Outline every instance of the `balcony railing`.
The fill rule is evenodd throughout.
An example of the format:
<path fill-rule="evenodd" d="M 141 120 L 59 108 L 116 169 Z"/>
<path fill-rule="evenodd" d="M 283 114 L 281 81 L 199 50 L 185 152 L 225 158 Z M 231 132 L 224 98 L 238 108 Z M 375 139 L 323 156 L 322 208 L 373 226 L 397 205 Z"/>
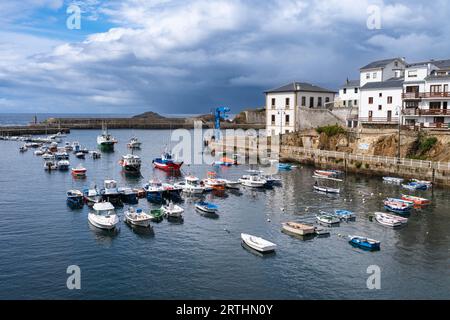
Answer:
<path fill-rule="evenodd" d="M 408 100 L 413 99 L 431 99 L 446 98 L 450 98 L 450 92 L 408 92 L 406 93 L 402 93 L 402 99 Z"/>
<path fill-rule="evenodd" d="M 446 109 L 420 109 L 416 108 L 418 109 L 405 109 L 402 111 L 403 115 L 416 116 L 446 116 L 450 116 L 450 110 Z"/>
<path fill-rule="evenodd" d="M 398 124 L 399 120 L 399 118 L 397 117 L 361 117 L 360 116 L 359 121 L 363 123 L 386 124 Z"/>
<path fill-rule="evenodd" d="M 430 123 L 426 124 L 421 124 L 421 127 L 427 129 L 425 128 L 440 129 L 449 129 L 449 123 Z"/>

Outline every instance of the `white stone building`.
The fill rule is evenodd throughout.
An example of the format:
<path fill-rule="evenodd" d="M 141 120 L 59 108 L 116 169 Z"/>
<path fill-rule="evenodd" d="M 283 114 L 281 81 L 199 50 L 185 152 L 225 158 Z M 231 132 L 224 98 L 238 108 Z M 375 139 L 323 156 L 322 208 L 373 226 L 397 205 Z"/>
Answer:
<path fill-rule="evenodd" d="M 403 84 L 406 65 L 404 58 L 392 58 L 373 62 L 360 69 L 360 100 L 358 114 L 359 124 L 364 126 L 367 125 L 398 125 L 401 117 Z"/>
<path fill-rule="evenodd" d="M 436 61 L 432 60 L 431 61 L 409 64 L 406 69 L 402 95 L 403 107 L 403 124 L 415 128 L 448 129 L 450 124 L 450 112 L 449 108 L 450 94 L 449 88 L 450 84 L 450 60 L 440 60 Z"/>
<path fill-rule="evenodd" d="M 308 83 L 298 82 L 294 82 L 278 88 L 266 91 L 266 129 L 269 136 L 287 133 L 299 130 L 300 125 L 299 108 L 325 108 L 326 105 L 334 101 L 336 93 L 335 91 L 319 87 Z"/>

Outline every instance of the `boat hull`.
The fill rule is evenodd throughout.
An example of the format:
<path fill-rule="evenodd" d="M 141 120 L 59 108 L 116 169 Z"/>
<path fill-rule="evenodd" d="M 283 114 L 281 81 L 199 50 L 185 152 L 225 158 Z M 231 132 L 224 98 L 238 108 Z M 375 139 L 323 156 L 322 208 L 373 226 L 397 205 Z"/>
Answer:
<path fill-rule="evenodd" d="M 153 166 L 156 168 L 167 172 L 178 171 L 180 170 L 183 163 L 184 162 L 179 163 L 175 162 L 169 163 L 163 163 L 155 161 L 153 161 Z"/>
<path fill-rule="evenodd" d="M 117 216 L 114 218 L 109 222 L 103 221 L 103 219 L 99 219 L 96 214 L 90 213 L 88 216 L 88 221 L 94 226 L 100 229 L 106 230 L 110 230 L 115 229 L 118 222 L 118 220 Z"/>

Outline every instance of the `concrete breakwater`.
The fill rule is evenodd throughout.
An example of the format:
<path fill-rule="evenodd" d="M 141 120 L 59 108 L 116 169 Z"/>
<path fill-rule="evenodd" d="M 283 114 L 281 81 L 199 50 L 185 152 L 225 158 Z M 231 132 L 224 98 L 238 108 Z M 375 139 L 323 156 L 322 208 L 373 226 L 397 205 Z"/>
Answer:
<path fill-rule="evenodd" d="M 63 127 L 71 129 L 101 129 L 104 124 L 110 129 L 178 129 L 182 128 L 187 129 L 193 129 L 195 121 L 201 121 L 203 128 L 213 128 L 215 123 L 208 121 L 204 121 L 193 118 L 165 118 L 161 117 L 156 119 L 144 118 L 52 118 L 45 121 L 45 125 L 52 127 Z M 240 124 L 224 122 L 220 124 L 223 129 L 260 129 L 264 128 L 264 124 Z"/>
<path fill-rule="evenodd" d="M 313 166 L 324 169 L 335 169 L 359 174 L 383 176 L 395 176 L 407 179 L 416 179 L 432 181 L 437 185 L 450 187 L 450 162 L 441 162 L 382 156 L 363 155 L 344 152 L 331 151 L 318 149 L 281 145 L 275 144 L 271 146 L 270 141 L 259 139 L 256 137 L 229 137 L 219 142 L 210 142 L 209 147 L 216 152 L 237 153 L 244 155 L 248 158 L 278 158 L 282 161 L 299 163 Z"/>
<path fill-rule="evenodd" d="M 59 132 L 64 133 L 70 133 L 70 129 L 65 127 L 50 126 L 40 125 L 31 125 L 29 126 L 8 126 L 0 127 L 0 136 L 14 136 L 37 135 L 42 135 L 55 134 Z"/>

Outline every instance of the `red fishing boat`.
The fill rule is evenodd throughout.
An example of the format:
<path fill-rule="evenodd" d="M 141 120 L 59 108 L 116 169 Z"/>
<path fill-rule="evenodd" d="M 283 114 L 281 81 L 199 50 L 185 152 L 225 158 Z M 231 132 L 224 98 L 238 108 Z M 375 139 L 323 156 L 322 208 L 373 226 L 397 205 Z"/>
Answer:
<path fill-rule="evenodd" d="M 183 163 L 183 162 L 174 161 L 171 154 L 168 152 L 164 152 L 160 158 L 155 158 L 152 162 L 155 168 L 170 172 L 174 171 L 178 171 L 180 170 Z"/>

